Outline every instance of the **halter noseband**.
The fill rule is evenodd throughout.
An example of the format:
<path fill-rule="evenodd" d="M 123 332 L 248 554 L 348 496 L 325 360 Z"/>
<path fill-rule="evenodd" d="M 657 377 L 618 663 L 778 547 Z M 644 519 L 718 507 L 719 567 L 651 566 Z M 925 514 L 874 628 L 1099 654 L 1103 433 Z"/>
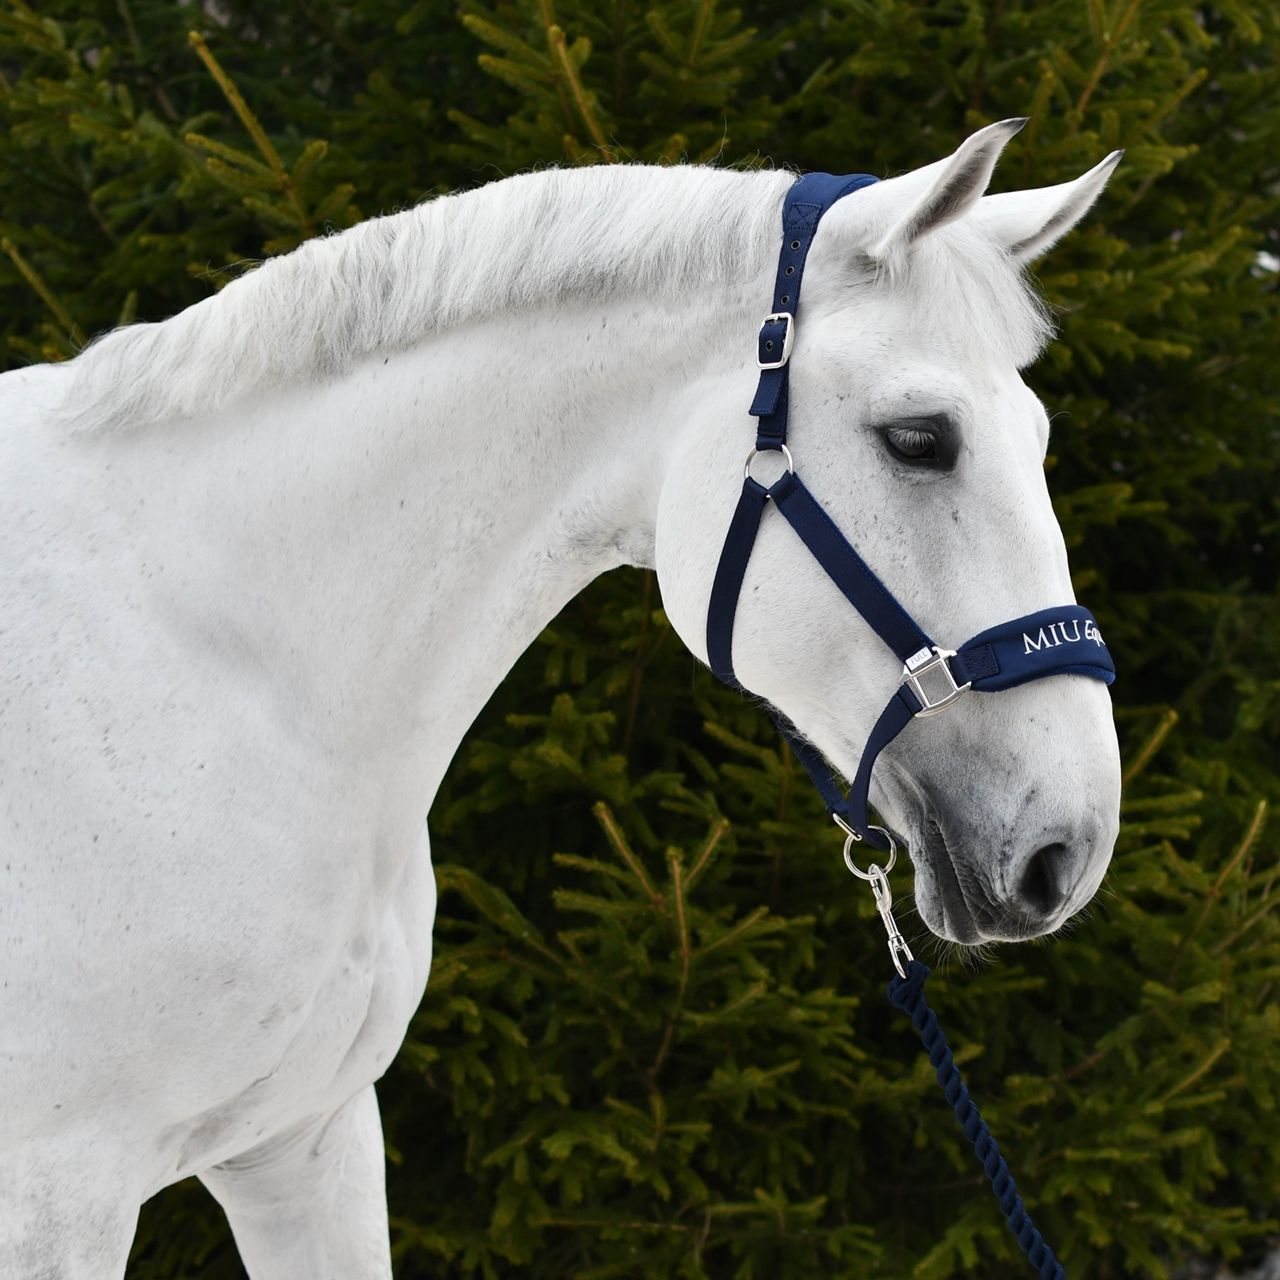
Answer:
<path fill-rule="evenodd" d="M 711 591 L 707 625 L 708 661 L 717 678 L 740 689 L 732 667 L 732 635 L 738 598 L 765 506 L 771 500 L 841 591 L 904 665 L 900 683 L 872 730 L 846 797 L 819 752 L 783 720 L 778 725 L 820 792 L 835 822 L 847 833 L 846 860 L 854 840 L 884 851 L 893 847 L 887 832 L 869 822 L 867 807 L 872 770 L 879 754 L 914 717 L 939 714 L 969 691 L 995 692 L 1051 675 L 1076 674 L 1112 683 L 1116 669 L 1091 612 L 1077 605 L 1058 606 L 993 626 L 954 650 L 940 648 L 916 622 L 860 556 L 798 477 L 787 445 L 789 371 L 804 264 L 821 219 L 836 201 L 877 181 L 872 176 L 813 173 L 799 178 L 789 189 L 783 207 L 783 241 L 776 277 L 772 310 L 762 323 L 758 344 L 759 383 L 749 412 L 759 420 L 756 444 L 748 458 L 742 492 L 728 530 Z M 788 469 L 768 488 L 752 478 L 749 467 L 757 451 L 782 451 Z"/>

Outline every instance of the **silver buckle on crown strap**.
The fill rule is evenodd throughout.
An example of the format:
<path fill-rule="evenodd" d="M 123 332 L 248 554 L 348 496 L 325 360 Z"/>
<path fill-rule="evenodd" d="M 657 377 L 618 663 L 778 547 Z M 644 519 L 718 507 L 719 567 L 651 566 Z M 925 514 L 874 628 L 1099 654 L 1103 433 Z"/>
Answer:
<path fill-rule="evenodd" d="M 914 714 L 921 717 L 937 714 L 954 704 L 971 686 L 971 681 L 958 686 L 948 660 L 956 656 L 956 651 L 940 649 L 936 646 L 923 648 L 908 658 L 904 665 L 901 683 L 909 685 L 922 708 Z M 932 689 L 925 688 L 927 680 Z"/>
<path fill-rule="evenodd" d="M 768 314 L 761 323 L 761 331 L 770 323 L 782 323 L 784 327 L 780 358 L 774 361 L 765 361 L 757 358 L 758 369 L 765 370 L 782 368 L 788 363 L 791 352 L 795 328 L 794 315 L 788 311 Z"/>

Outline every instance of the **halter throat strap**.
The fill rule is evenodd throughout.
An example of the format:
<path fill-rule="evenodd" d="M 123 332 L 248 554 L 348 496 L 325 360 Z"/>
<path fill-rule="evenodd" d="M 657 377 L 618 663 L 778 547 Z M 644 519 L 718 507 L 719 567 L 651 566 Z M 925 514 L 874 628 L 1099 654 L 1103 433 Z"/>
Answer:
<path fill-rule="evenodd" d="M 758 419 L 756 443 L 747 463 L 742 491 L 728 529 L 712 587 L 707 620 L 707 658 L 716 677 L 741 690 L 732 665 L 732 643 L 737 604 L 760 524 L 771 501 L 853 606 L 904 665 L 901 680 L 869 736 L 849 792 L 845 796 L 821 754 L 784 718 L 776 716 L 780 728 L 822 795 L 833 818 L 855 839 L 885 850 L 889 841 L 868 817 L 868 794 L 876 758 L 913 718 L 941 713 L 970 691 L 993 692 L 1052 675 L 1080 675 L 1112 683 L 1116 669 L 1091 612 L 1075 604 L 1066 604 L 1002 623 L 974 637 L 956 651 L 939 647 L 867 564 L 797 475 L 787 444 L 790 369 L 804 268 L 822 216 L 840 199 L 877 181 L 867 174 L 837 176 L 815 173 L 800 177 L 787 192 L 782 213 L 783 237 L 774 289 L 773 308 L 761 324 L 757 347 L 759 380 L 749 413 Z M 781 451 L 788 466 L 783 476 L 767 487 L 749 474 L 756 451 Z"/>

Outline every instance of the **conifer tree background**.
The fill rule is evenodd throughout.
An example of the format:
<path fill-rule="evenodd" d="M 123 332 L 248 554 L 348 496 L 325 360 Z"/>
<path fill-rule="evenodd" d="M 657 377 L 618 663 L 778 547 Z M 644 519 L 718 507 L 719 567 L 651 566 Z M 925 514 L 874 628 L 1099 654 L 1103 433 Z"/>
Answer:
<path fill-rule="evenodd" d="M 1115 692 L 1126 770 L 1123 830 L 1109 881 L 1086 921 L 1052 944 L 1003 948 L 976 969 L 944 957 L 930 990 L 1038 1219 L 1073 1275 L 1166 1277 L 1191 1258 L 1248 1258 L 1274 1233 L 1280 1169 L 1280 867 L 1270 806 L 1280 797 L 1280 611 L 1277 594 L 1280 200 L 1280 8 L 1268 0 L 842 0 L 795 6 L 689 0 L 400 0 L 216 0 L 0 0 L 0 362 L 61 359 L 114 323 L 173 314 L 255 261 L 370 215 L 540 164 L 691 161 L 895 173 L 942 157 L 973 127 L 1016 114 L 1032 120 L 1006 154 L 994 190 L 1067 181 L 1120 145 L 1127 157 L 1093 215 L 1037 268 L 1062 336 L 1028 377 L 1055 419 L 1049 476 L 1082 594 L 1099 617 L 1122 671 Z M 612 573 L 571 604 L 515 669 L 469 736 L 431 815 L 442 902 L 432 982 L 404 1049 L 381 1086 L 398 1275 L 402 1277 L 863 1277 L 981 1280 L 1025 1273 L 912 1037 L 883 1004 L 887 957 L 869 896 L 849 880 L 816 799 L 759 710 L 717 686 L 671 635 L 650 573 Z M 130 1277 L 242 1276 L 218 1209 L 196 1184 L 183 1184 L 144 1208 Z"/>

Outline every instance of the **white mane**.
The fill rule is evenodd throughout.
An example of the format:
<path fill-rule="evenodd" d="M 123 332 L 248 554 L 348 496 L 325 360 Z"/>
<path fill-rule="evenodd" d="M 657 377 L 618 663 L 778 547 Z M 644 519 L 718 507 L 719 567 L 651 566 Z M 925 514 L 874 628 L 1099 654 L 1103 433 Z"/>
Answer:
<path fill-rule="evenodd" d="M 650 296 L 747 279 L 767 269 L 776 252 L 779 205 L 794 175 L 779 170 L 749 173 L 694 167 L 613 166 L 531 173 L 367 221 L 338 235 L 310 240 L 286 256 L 266 261 L 216 294 L 165 321 L 132 325 L 103 335 L 65 367 L 71 379 L 61 416 L 73 427 L 89 430 L 152 424 L 212 410 L 254 387 L 334 376 L 368 354 L 406 349 L 433 332 L 506 311 L 550 305 L 578 295 L 605 297 L 625 292 Z M 1047 336 L 1048 324 L 1008 257 L 979 231 L 961 222 L 935 233 L 916 283 L 927 288 L 930 305 L 966 316 L 977 331 L 1025 364 Z M 850 285 L 906 288 L 911 280 L 874 279 L 850 260 Z"/>

